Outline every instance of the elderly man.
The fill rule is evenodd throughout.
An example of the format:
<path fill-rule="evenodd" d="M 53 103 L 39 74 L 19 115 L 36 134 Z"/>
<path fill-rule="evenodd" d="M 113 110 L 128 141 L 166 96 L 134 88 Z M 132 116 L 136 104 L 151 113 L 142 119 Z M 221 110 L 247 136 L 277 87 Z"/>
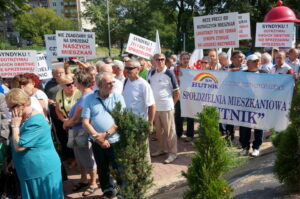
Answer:
<path fill-rule="evenodd" d="M 87 102 L 84 106 L 82 113 L 82 122 L 84 127 L 88 132 L 93 139 L 92 146 L 93 151 L 97 166 L 99 178 L 100 183 L 103 194 L 102 198 L 111 198 L 115 196 L 117 192 L 114 186 L 110 180 L 110 166 L 118 172 L 118 167 L 115 160 L 114 149 L 114 144 L 119 141 L 119 135 L 116 131 L 116 126 L 114 120 L 111 115 L 111 111 L 115 108 L 116 103 L 120 102 L 123 108 L 125 107 L 125 103 L 122 95 L 113 92 L 113 88 L 114 80 L 112 74 L 108 72 L 104 72 L 97 75 L 97 84 L 99 88 L 99 91 L 87 97 Z"/>
<path fill-rule="evenodd" d="M 240 155 L 248 155 L 250 147 L 251 129 L 252 128 L 244 127 L 240 126 L 240 137 L 239 141 L 240 141 L 242 148 L 242 152 L 241 150 Z M 255 157 L 259 155 L 259 148 L 262 143 L 263 139 L 263 130 L 259 129 L 254 129 L 254 140 L 252 144 L 253 152 L 252 150 L 251 156 Z M 244 70 L 244 72 L 248 72 L 259 73 L 259 58 L 257 55 L 253 54 L 247 57 L 247 70 Z"/>
<path fill-rule="evenodd" d="M 104 63 L 100 63 L 100 61 L 98 65 L 98 61 L 96 64 L 96 65 L 98 73 L 101 74 L 101 73 L 106 72 L 112 74 L 113 74 L 113 71 L 111 65 L 106 64 Z M 113 76 L 114 81 L 113 90 L 114 88 L 113 92 L 120 94 L 122 94 L 123 88 L 123 83 L 119 80 L 114 77 Z M 97 90 L 96 88 L 95 90 Z"/>
<path fill-rule="evenodd" d="M 221 67 L 220 63 L 218 63 L 217 54 L 217 50 L 215 49 L 211 49 L 208 51 L 208 55 L 211 59 L 211 70 L 219 70 Z"/>
<path fill-rule="evenodd" d="M 230 64 L 228 55 L 226 54 L 228 53 L 222 52 L 218 54 L 218 56 L 219 62 L 221 66 L 220 70 L 226 70 L 228 69 Z"/>
<path fill-rule="evenodd" d="M 231 60 L 232 64 L 229 65 L 229 69 L 227 69 L 234 72 L 235 71 L 243 70 L 242 69 L 247 67 L 243 64 L 245 56 L 241 51 L 233 51 L 232 53 Z"/>
<path fill-rule="evenodd" d="M 115 78 L 119 80 L 123 83 L 124 83 L 125 78 L 123 72 L 124 74 L 124 66 L 123 62 L 118 60 L 114 60 L 112 64 L 113 75 L 114 74 L 115 74 Z"/>
<path fill-rule="evenodd" d="M 190 68 L 189 66 L 190 54 L 185 52 L 182 52 L 180 56 L 180 63 L 174 68 L 174 72 L 179 86 L 180 84 L 180 79 L 179 79 L 182 74 L 181 73 L 181 68 Z M 182 136 L 183 132 L 183 121 L 185 118 L 181 117 L 181 109 L 180 102 L 179 99 L 175 105 L 175 120 L 177 137 L 179 138 Z M 194 136 L 194 119 L 192 118 L 186 118 L 187 121 L 187 128 L 185 141 L 188 142 L 192 141 Z"/>
<path fill-rule="evenodd" d="M 175 127 L 174 116 L 174 104 L 176 104 L 179 98 L 179 88 L 174 73 L 167 69 L 165 63 L 165 59 L 166 59 L 164 54 L 159 53 L 155 54 L 153 58 L 156 63 L 156 69 L 150 71 L 148 77 L 148 81 L 152 88 L 156 105 L 155 122 L 156 131 L 158 135 L 159 142 L 159 146 L 157 151 L 151 155 L 154 157 L 161 155 L 166 152 L 169 154 L 168 158 L 163 162 L 167 164 L 173 162 L 177 157 L 177 139 Z"/>
<path fill-rule="evenodd" d="M 287 64 L 285 62 L 286 55 L 285 52 L 281 51 L 277 54 L 276 53 L 275 59 L 276 63 L 272 69 L 271 72 L 273 74 L 290 74 L 294 76 L 294 72 L 292 68 Z"/>
<path fill-rule="evenodd" d="M 285 63 L 289 65 L 293 70 L 295 74 L 296 79 L 298 80 L 299 78 L 299 73 L 300 61 L 298 57 L 299 56 L 299 52 L 298 49 L 294 48 L 291 48 L 288 52 L 288 56 L 285 61 Z"/>
<path fill-rule="evenodd" d="M 126 105 L 126 107 L 130 110 L 135 114 L 144 119 L 149 121 L 150 125 L 150 134 L 153 130 L 153 126 L 155 111 L 155 103 L 153 94 L 152 90 L 150 86 L 146 80 L 139 76 L 140 64 L 137 60 L 131 60 L 126 63 L 125 70 L 127 78 L 124 84 L 123 94 Z M 149 147 L 148 145 L 148 153 L 146 157 L 150 163 L 151 161 Z"/>
<path fill-rule="evenodd" d="M 273 67 L 272 60 L 272 58 L 270 54 L 266 52 L 267 53 L 263 53 L 261 56 L 261 70 L 265 73 L 270 73 Z"/>

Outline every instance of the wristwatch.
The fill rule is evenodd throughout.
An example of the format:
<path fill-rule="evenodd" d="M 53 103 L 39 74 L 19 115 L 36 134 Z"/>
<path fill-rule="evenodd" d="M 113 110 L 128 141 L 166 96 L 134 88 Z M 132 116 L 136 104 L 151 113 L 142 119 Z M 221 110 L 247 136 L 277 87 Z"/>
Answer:
<path fill-rule="evenodd" d="M 21 126 L 15 125 L 10 125 L 12 129 L 13 128 L 19 128 Z"/>
<path fill-rule="evenodd" d="M 110 134 L 107 130 L 105 133 L 106 133 L 106 140 L 110 135 L 111 137 L 111 132 Z"/>

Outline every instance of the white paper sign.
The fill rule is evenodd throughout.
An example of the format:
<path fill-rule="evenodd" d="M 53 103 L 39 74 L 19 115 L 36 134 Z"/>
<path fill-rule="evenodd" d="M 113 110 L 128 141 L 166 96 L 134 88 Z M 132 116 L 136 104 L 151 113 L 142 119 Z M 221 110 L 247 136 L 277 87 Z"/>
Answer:
<path fill-rule="evenodd" d="M 239 33 L 239 40 L 242 40 L 251 39 L 251 35 L 250 22 L 250 17 L 249 13 L 245 13 L 241 14 L 238 14 Z"/>
<path fill-rule="evenodd" d="M 255 46 L 258 47 L 284 47 L 289 48 L 293 46 L 294 23 L 280 23 L 274 22 L 272 23 L 257 23 L 256 26 L 256 37 Z"/>
<path fill-rule="evenodd" d="M 0 50 L 0 76 L 6 78 L 14 77 L 15 76 L 19 74 L 28 73 L 33 73 L 37 64 L 36 53 L 36 51 L 28 50 Z"/>
<path fill-rule="evenodd" d="M 49 79 L 52 78 L 52 73 L 51 66 L 47 59 L 47 55 L 42 54 L 38 54 L 36 58 L 37 58 L 37 67 L 35 69 L 35 74 L 37 74 L 41 80 L 45 79 Z"/>
<path fill-rule="evenodd" d="M 62 57 L 69 57 L 80 56 L 84 57 L 91 56 L 96 56 L 95 41 L 95 33 L 93 32 L 68 31 L 67 31 L 56 31 L 57 54 L 57 56 Z"/>
<path fill-rule="evenodd" d="M 195 48 L 207 49 L 218 48 L 232 48 L 239 47 L 238 26 L 238 13 L 236 12 L 234 13 L 230 13 L 214 15 L 210 15 L 204 16 L 194 17 L 194 26 L 195 44 Z"/>
<path fill-rule="evenodd" d="M 47 55 L 50 57 L 57 57 L 57 52 L 56 39 L 56 35 L 54 34 L 48 34 L 44 35 L 46 47 Z"/>
<path fill-rule="evenodd" d="M 155 47 L 156 47 L 156 43 L 147 39 L 141 37 L 133 34 L 131 33 L 129 36 L 128 42 L 127 45 L 126 52 L 148 59 L 150 59 L 150 57 L 154 55 Z"/>

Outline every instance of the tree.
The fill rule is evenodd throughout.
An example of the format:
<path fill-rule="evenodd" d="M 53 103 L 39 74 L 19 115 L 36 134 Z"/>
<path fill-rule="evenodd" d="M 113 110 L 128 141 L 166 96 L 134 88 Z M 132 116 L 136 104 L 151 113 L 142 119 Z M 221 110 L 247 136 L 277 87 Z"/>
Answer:
<path fill-rule="evenodd" d="M 33 9 L 32 8 L 31 12 L 26 12 L 19 15 L 17 17 L 14 23 L 14 24 L 16 28 L 20 33 L 21 37 L 26 39 L 31 40 L 36 44 L 39 45 L 43 45 L 44 39 L 44 35 L 47 34 L 54 34 L 56 30 L 74 30 L 75 28 L 74 22 L 68 19 L 57 16 L 55 12 L 51 9 L 39 7 L 37 7 Z"/>
<path fill-rule="evenodd" d="M 4 14 L 10 14 L 15 15 L 21 12 L 23 10 L 21 9 L 26 9 L 30 8 L 30 6 L 22 0 L 0 0 L 0 15 Z"/>
<path fill-rule="evenodd" d="M 214 198 L 223 199 L 228 199 L 233 197 L 231 196 L 232 188 L 228 184 L 222 177 L 222 175 L 226 170 L 230 162 L 228 157 L 228 153 L 224 139 L 221 138 L 218 128 L 219 115 L 215 107 L 205 107 L 202 113 L 198 114 L 198 118 L 201 124 L 197 132 L 198 136 L 194 143 L 194 147 L 196 148 L 196 152 L 192 158 L 192 162 L 189 166 L 188 171 L 183 173 L 183 174 L 187 179 L 189 189 L 185 192 L 184 197 L 186 199 L 194 198 L 195 199 L 210 199 Z"/>
<path fill-rule="evenodd" d="M 282 132 L 278 132 L 273 140 L 273 144 L 277 149 L 277 156 L 275 162 L 274 168 L 274 172 L 280 182 L 285 184 L 287 189 L 294 191 L 300 191 L 300 180 L 299 182 L 300 174 L 300 128 L 299 130 L 300 122 L 300 117 L 299 113 L 300 107 L 300 85 L 299 81 L 296 85 L 296 92 L 295 92 L 292 100 L 292 104 L 290 112 L 290 119 L 291 123 L 286 130 Z"/>
<path fill-rule="evenodd" d="M 153 180 L 151 174 L 152 167 L 150 163 L 146 159 L 146 155 L 148 146 L 149 126 L 149 122 L 142 119 L 134 114 L 128 110 L 121 110 L 121 106 L 119 102 L 116 106 L 112 113 L 112 115 L 118 128 L 118 131 L 120 135 L 120 140 L 115 146 L 115 151 L 116 159 L 117 163 L 121 169 L 120 176 L 116 175 L 116 178 L 120 177 L 122 184 L 120 187 L 120 193 L 124 198 L 141 199 L 145 198 L 145 194 L 151 186 Z"/>

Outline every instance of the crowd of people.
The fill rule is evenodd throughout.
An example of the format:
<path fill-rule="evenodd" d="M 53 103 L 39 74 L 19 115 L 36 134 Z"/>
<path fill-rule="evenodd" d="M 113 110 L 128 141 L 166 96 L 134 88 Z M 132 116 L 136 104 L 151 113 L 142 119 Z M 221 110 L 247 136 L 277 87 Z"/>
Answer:
<path fill-rule="evenodd" d="M 285 52 L 276 49 L 270 54 L 266 52 L 256 52 L 246 57 L 241 51 L 233 51 L 230 58 L 226 52 L 219 53 L 214 49 L 209 50 L 202 59 L 200 65 L 189 65 L 191 55 L 185 52 L 181 53 L 178 59 L 175 54 L 167 58 L 163 53 L 155 54 L 150 61 L 143 58 L 133 57 L 124 57 L 122 61 L 109 58 L 99 61 L 95 65 L 77 60 L 73 60 L 77 67 L 71 67 L 68 62 L 61 66 L 53 69 L 53 78 L 47 81 L 44 87 L 38 76 L 33 73 L 20 74 L 10 79 L 2 79 L 0 89 L 0 144 L 10 146 L 10 152 L 2 162 L 2 172 L 7 172 L 15 168 L 19 181 L 22 198 L 64 198 L 62 181 L 66 172 L 61 160 L 70 168 L 77 166 L 80 172 L 81 178 L 78 184 L 73 187 L 74 192 L 84 190 L 83 196 L 88 196 L 92 194 L 98 189 L 97 174 L 103 194 L 101 198 L 112 198 L 118 194 L 116 187 L 122 184 L 122 179 L 111 180 L 111 167 L 118 173 L 120 169 L 115 159 L 114 146 L 120 139 L 120 133 L 111 113 L 117 102 L 145 120 L 149 121 L 150 127 L 149 134 L 156 133 L 152 137 L 152 141 L 159 141 L 158 148 L 151 155 L 149 147 L 145 158 L 151 163 L 151 157 L 167 154 L 164 164 L 169 164 L 177 159 L 177 141 L 184 137 L 184 141 L 191 142 L 194 137 L 194 119 L 181 117 L 180 85 L 181 69 L 186 68 L 197 70 L 219 70 L 279 74 L 290 74 L 298 81 L 300 63 L 298 49 L 292 48 Z M 251 128 L 239 127 L 239 141 L 242 149 L 240 155 L 248 155 L 250 151 Z M 252 156 L 258 156 L 260 146 L 263 140 L 263 129 L 254 129 L 254 140 L 252 144 Z M 237 127 L 226 124 L 219 124 L 220 136 L 234 140 Z M 187 120 L 187 127 L 185 133 L 183 126 L 183 120 Z"/>

